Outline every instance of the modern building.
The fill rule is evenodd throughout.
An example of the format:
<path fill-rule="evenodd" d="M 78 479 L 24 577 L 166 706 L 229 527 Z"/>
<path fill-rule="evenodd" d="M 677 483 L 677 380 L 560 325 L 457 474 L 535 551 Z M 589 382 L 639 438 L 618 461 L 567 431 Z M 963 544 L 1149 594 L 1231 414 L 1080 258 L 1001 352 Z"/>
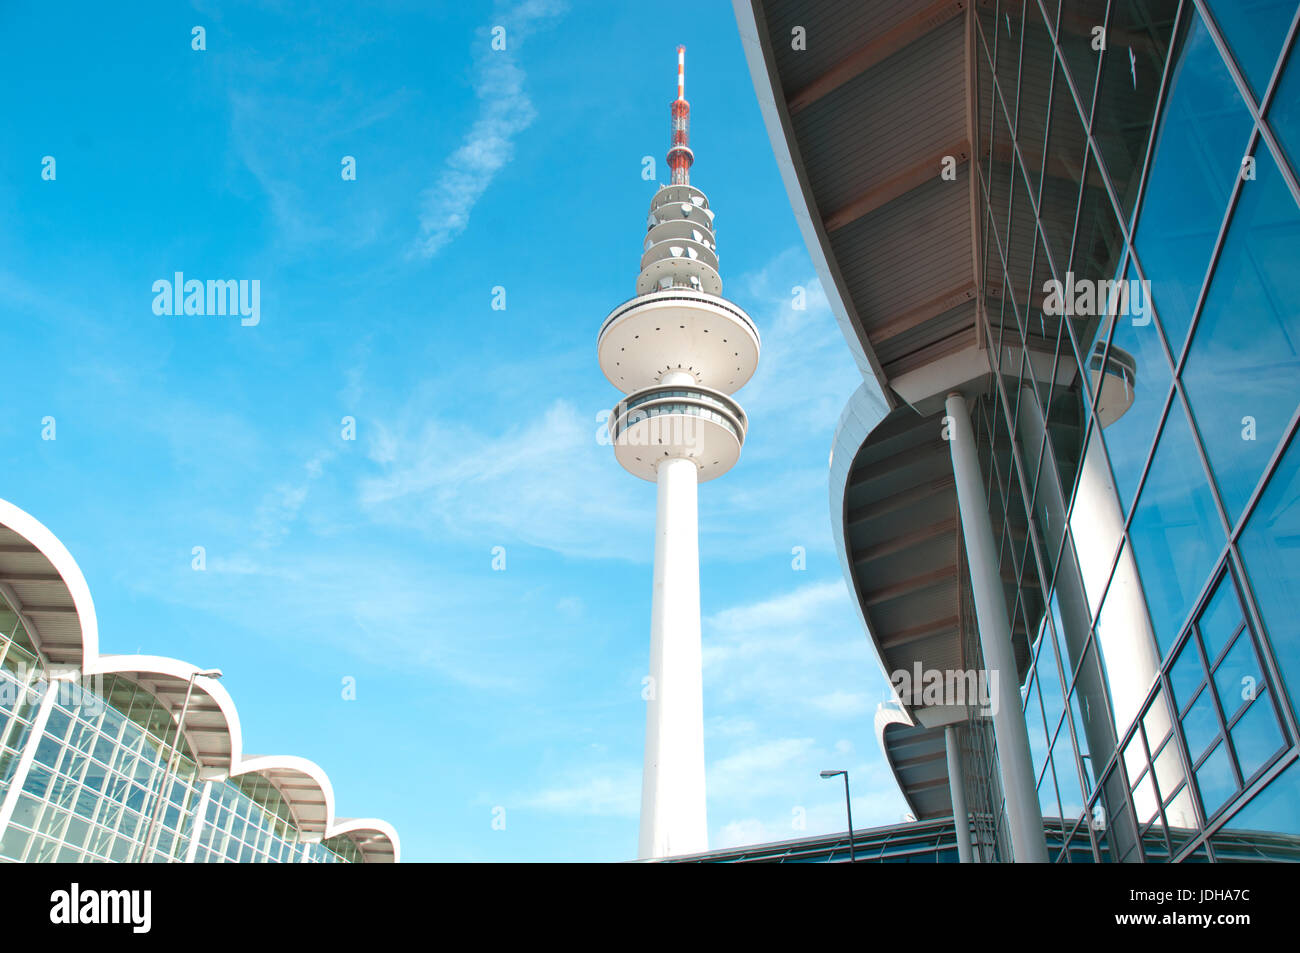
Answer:
<path fill-rule="evenodd" d="M 952 817 L 919 822 L 899 824 L 865 830 L 854 830 L 852 852 L 847 832 L 717 850 L 704 853 L 664 859 L 665 863 L 842 863 L 846 862 L 867 863 L 957 863 L 956 830 Z"/>
<path fill-rule="evenodd" d="M 8 502 L 0 501 L 0 862 L 396 862 L 401 854 L 398 834 L 385 820 L 337 818 L 331 782 L 319 765 L 298 756 L 251 756 L 243 751 L 242 726 L 234 702 L 216 677 L 185 662 L 160 656 L 101 654 L 96 613 L 86 581 L 67 549 L 39 521 Z"/>
<path fill-rule="evenodd" d="M 954 817 L 950 816 L 854 831 L 852 850 L 847 832 L 711 851 L 706 853 L 662 859 L 664 863 L 957 863 L 961 860 Z M 1224 827 L 1215 834 L 1215 859 L 1220 862 L 1300 862 L 1300 837 Z M 1092 863 L 1096 860 L 1088 829 L 1071 824 L 1069 832 L 1059 818 L 1044 818 L 1044 836 L 1050 861 Z M 1144 853 L 1148 858 L 1167 860 L 1164 832 L 1150 828 L 1144 837 Z M 1104 852 L 1100 860 L 1108 862 L 1114 859 Z M 1109 843 L 1102 842 L 1102 851 L 1109 851 Z"/>
<path fill-rule="evenodd" d="M 1300 52 L 1294 51 L 1300 8 L 1294 0 L 912 0 L 885 3 L 733 0 L 758 99 L 801 232 L 864 382 L 843 412 L 832 447 L 830 505 L 842 568 L 896 700 L 876 716 L 877 736 L 913 814 L 923 822 L 953 816 L 963 860 L 1080 860 L 1077 850 L 1049 850 L 1049 828 L 1096 860 L 1227 860 L 1240 851 L 1242 830 L 1286 844 L 1300 832 L 1300 442 L 1294 437 L 1300 413 Z M 944 692 L 921 691 L 925 673 L 941 675 Z"/>
<path fill-rule="evenodd" d="M 678 47 L 678 96 L 671 106 L 670 183 L 658 189 L 651 201 L 635 297 L 612 310 L 599 331 L 598 352 L 602 372 L 625 396 L 610 414 L 608 428 L 618 462 L 633 475 L 658 484 L 649 679 L 645 687 L 647 718 L 639 849 L 642 859 L 702 851 L 707 847 L 697 503 L 698 483 L 719 477 L 737 463 L 747 430 L 746 414 L 730 395 L 746 383 L 756 369 L 761 344 L 757 328 L 745 312 L 723 297 L 712 212 L 704 193 L 690 184 L 689 105 L 684 96 L 684 48 Z"/>

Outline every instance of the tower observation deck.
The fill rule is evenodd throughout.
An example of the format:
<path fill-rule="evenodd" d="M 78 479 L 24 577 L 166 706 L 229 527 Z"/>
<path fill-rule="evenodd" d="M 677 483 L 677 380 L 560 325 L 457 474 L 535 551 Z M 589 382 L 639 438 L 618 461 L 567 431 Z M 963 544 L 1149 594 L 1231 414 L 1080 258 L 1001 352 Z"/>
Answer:
<path fill-rule="evenodd" d="M 670 182 L 652 197 L 634 298 L 616 307 L 603 322 L 598 339 L 599 362 L 605 375 L 625 396 L 612 411 L 608 425 L 617 460 L 630 473 L 658 485 L 647 719 L 639 856 L 651 858 L 707 851 L 701 658 L 697 494 L 698 483 L 720 477 L 737 463 L 749 424 L 742 407 L 730 396 L 748 381 L 757 367 L 761 341 L 753 320 L 740 308 L 723 297 L 712 210 L 704 193 L 689 183 L 694 157 L 689 145 L 689 105 L 684 96 L 684 47 L 678 47 L 678 96 L 671 106 Z"/>

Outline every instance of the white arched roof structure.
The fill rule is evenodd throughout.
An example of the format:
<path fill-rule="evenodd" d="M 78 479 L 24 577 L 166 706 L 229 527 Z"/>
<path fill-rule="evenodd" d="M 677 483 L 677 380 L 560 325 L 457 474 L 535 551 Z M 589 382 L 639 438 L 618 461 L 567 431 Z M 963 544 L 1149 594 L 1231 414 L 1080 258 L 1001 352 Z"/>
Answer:
<path fill-rule="evenodd" d="M 66 547 L 39 521 L 8 501 L 0 500 L 0 589 L 22 621 L 49 671 L 63 670 L 89 676 L 115 674 L 145 688 L 177 717 L 196 665 L 157 655 L 101 655 L 98 624 L 91 594 L 83 574 Z M 194 680 L 194 692 L 186 715 L 183 736 L 192 756 L 206 772 L 236 776 L 258 774 L 275 786 L 288 805 L 298 831 L 312 839 L 347 835 L 356 843 L 366 862 L 398 862 L 401 842 L 391 823 L 377 819 L 336 818 L 333 788 L 325 771 L 309 759 L 286 755 L 255 756 L 244 753 L 241 722 L 233 699 L 219 681 L 200 676 Z"/>

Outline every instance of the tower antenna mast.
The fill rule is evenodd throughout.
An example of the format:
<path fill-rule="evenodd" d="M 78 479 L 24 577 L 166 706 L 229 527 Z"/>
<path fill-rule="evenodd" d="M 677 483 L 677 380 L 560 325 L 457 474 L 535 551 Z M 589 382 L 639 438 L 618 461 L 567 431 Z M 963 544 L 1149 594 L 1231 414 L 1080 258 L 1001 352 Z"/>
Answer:
<path fill-rule="evenodd" d="M 689 146 L 690 104 L 685 98 L 685 47 L 680 45 L 677 49 L 678 58 L 677 81 L 677 98 L 671 105 L 671 143 L 667 158 L 672 173 L 671 182 L 675 185 L 689 185 L 689 172 L 694 160 L 693 153 Z"/>

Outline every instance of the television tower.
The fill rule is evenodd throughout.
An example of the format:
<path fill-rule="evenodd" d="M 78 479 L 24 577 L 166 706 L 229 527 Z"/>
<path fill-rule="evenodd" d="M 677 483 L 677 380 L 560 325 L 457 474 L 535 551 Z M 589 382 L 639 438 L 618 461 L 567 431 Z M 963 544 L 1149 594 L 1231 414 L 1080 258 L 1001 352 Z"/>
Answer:
<path fill-rule="evenodd" d="M 754 321 L 741 309 L 723 297 L 711 211 L 704 193 L 690 184 L 689 105 L 684 95 L 684 47 L 678 47 L 678 97 L 671 105 L 670 182 L 652 197 L 635 297 L 615 308 L 603 323 L 598 340 L 599 363 L 606 377 L 626 395 L 612 411 L 608 425 L 618 462 L 634 475 L 658 485 L 646 736 L 639 846 L 642 859 L 707 851 L 697 504 L 697 484 L 723 475 L 737 462 L 748 426 L 745 412 L 729 395 L 745 384 L 756 370 L 761 342 Z"/>

